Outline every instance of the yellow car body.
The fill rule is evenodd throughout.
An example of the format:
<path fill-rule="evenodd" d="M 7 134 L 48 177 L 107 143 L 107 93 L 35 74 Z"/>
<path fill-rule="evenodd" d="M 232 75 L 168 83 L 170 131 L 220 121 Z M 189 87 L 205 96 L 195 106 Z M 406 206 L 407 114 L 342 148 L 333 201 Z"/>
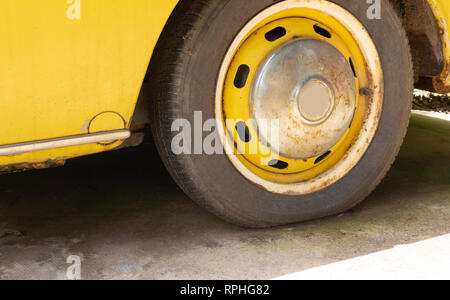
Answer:
<path fill-rule="evenodd" d="M 61 162 L 71 158 L 106 151 L 119 147 L 126 138 L 105 142 L 80 143 L 72 145 L 60 142 L 74 137 L 87 138 L 95 134 L 130 130 L 138 98 L 147 69 L 159 37 L 166 23 L 179 0 L 0 0 L 0 118 L 1 122 L 0 141 L 0 170 L 7 171 L 17 168 L 39 167 Z M 440 79 L 450 86 L 450 40 L 448 24 L 450 20 L 450 0 L 427 0 L 439 26 L 444 64 Z M 33 148 L 35 143 L 43 147 Z"/>
<path fill-rule="evenodd" d="M 0 5 L 0 34 L 1 38 L 0 57 L 0 118 L 2 122 L 0 145 L 5 146 L 121 129 L 129 129 L 142 83 L 154 48 L 165 24 L 177 3 L 177 0 L 93 0 L 70 1 L 62 0 L 1 0 Z M 0 165 L 34 164 L 50 161 L 56 162 L 69 158 L 109 150 L 120 145 L 121 141 L 107 144 L 96 143 L 10 155 L 0 156 Z M 81 12 L 78 17 L 77 8 Z"/>

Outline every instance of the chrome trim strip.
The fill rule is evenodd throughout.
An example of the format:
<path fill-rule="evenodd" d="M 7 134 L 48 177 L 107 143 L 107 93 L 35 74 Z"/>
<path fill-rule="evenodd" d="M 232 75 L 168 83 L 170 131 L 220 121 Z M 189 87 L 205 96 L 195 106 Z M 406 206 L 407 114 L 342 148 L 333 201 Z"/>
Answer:
<path fill-rule="evenodd" d="M 0 146 L 0 156 L 10 156 L 39 151 L 75 146 L 104 142 L 109 142 L 128 139 L 131 135 L 129 130 L 123 129 L 125 130 L 118 130 L 95 133 L 54 139 L 45 140 L 33 142 L 15 144 Z"/>

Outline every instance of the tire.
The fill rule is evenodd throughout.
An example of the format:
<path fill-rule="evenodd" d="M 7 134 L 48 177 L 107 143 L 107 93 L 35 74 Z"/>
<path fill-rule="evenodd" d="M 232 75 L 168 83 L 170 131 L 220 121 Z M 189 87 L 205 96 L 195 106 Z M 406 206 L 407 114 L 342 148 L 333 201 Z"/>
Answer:
<path fill-rule="evenodd" d="M 179 119 L 187 119 L 193 124 L 194 111 L 202 111 L 204 120 L 216 117 L 214 102 L 218 73 L 228 48 L 245 24 L 257 14 L 273 4 L 282 1 L 264 0 L 226 0 L 182 1 L 178 5 L 167 25 L 156 48 L 149 72 L 152 89 L 152 130 L 158 150 L 166 167 L 182 190 L 199 204 L 223 219 L 243 227 L 260 228 L 300 222 L 341 213 L 353 207 L 366 198 L 375 188 L 386 174 L 398 154 L 409 123 L 413 85 L 413 74 L 409 44 L 402 23 L 388 0 L 382 0 L 381 8 L 382 20 L 368 20 L 367 15 L 368 6 L 365 1 L 336 0 L 332 1 L 354 15 L 365 27 L 378 50 L 384 75 L 384 100 L 378 128 L 366 152 L 353 169 L 337 182 L 314 193 L 294 196 L 273 193 L 259 187 L 242 176 L 225 155 L 175 155 L 171 150 L 171 144 L 175 133 L 171 131 L 172 121 Z"/>

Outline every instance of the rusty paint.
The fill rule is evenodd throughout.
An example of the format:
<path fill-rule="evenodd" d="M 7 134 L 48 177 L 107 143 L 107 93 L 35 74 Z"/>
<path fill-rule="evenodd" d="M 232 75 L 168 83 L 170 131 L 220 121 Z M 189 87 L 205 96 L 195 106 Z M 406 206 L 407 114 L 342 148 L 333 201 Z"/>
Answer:
<path fill-rule="evenodd" d="M 48 160 L 44 162 L 36 163 L 24 163 L 8 165 L 0 166 L 0 174 L 13 173 L 17 172 L 21 172 L 33 169 L 41 169 L 57 167 L 64 166 L 66 161 L 65 159 L 58 159 L 56 160 Z"/>
<path fill-rule="evenodd" d="M 450 11 L 443 10 L 442 4 L 440 0 L 428 0 L 428 3 L 435 17 L 439 27 L 439 32 L 440 32 L 443 49 L 444 66 L 440 78 L 445 85 L 450 86 L 450 35 L 447 20 L 449 16 Z"/>

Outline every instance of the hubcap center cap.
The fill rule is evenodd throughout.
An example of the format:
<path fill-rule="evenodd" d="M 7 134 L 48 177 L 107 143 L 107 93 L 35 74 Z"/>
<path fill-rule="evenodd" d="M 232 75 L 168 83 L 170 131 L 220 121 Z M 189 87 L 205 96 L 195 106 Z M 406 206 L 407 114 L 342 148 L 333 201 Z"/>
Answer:
<path fill-rule="evenodd" d="M 317 124 L 321 123 L 327 119 L 330 115 L 334 104 L 334 96 L 332 90 L 326 82 L 319 80 L 312 80 L 307 83 L 301 88 L 297 97 L 297 103 L 300 113 L 305 120 L 310 123 Z"/>

